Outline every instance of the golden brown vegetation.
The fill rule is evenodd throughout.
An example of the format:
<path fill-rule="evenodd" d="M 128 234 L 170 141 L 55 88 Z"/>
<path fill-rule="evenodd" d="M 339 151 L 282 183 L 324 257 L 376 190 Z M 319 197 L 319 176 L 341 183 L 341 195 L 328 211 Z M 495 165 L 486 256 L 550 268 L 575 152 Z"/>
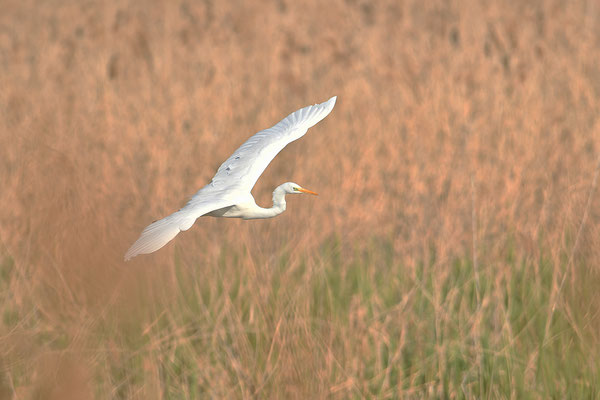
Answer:
<path fill-rule="evenodd" d="M 595 1 L 341 1 L 134 1 L 110 3 L 6 0 L 0 14 L 0 224 L 2 259 L 0 281 L 0 398 L 181 398 L 514 397 L 593 397 L 599 395 L 600 367 L 600 195 L 596 186 L 600 155 L 600 8 Z M 248 136 L 301 107 L 334 96 L 339 100 L 331 115 L 278 155 L 253 190 L 258 203 L 268 205 L 273 187 L 290 179 L 320 193 L 320 198 L 291 198 L 283 216 L 263 221 L 203 219 L 159 252 L 123 263 L 123 254 L 146 224 L 173 211 L 210 179 L 218 166 Z"/>

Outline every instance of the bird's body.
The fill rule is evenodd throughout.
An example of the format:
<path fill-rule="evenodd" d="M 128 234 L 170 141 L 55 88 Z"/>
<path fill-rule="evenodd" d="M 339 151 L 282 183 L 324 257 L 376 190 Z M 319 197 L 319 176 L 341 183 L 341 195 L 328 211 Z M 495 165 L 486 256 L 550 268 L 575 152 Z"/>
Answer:
<path fill-rule="evenodd" d="M 180 232 L 189 229 L 198 217 L 205 216 L 232 218 L 255 219 L 273 218 L 286 210 L 285 194 L 314 193 L 292 182 L 287 182 L 277 187 L 273 193 L 273 206 L 269 208 L 259 207 L 250 192 L 259 177 L 274 157 L 289 143 L 303 136 L 309 129 L 328 115 L 335 105 L 336 97 L 333 97 L 326 102 L 312 106 L 305 107 L 291 114 L 275 125 L 252 136 L 221 165 L 210 183 L 201 189 L 178 211 L 147 226 L 138 239 L 125 254 L 126 261 L 138 255 L 151 253 L 161 248 Z"/>

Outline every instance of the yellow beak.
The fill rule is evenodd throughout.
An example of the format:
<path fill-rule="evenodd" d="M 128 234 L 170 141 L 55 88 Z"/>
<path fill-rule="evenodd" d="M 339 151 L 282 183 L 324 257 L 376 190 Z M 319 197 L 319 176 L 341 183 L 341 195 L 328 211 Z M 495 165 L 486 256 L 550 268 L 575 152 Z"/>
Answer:
<path fill-rule="evenodd" d="M 303 188 L 299 188 L 298 191 L 300 191 L 300 192 L 314 195 L 318 195 L 317 193 Z"/>

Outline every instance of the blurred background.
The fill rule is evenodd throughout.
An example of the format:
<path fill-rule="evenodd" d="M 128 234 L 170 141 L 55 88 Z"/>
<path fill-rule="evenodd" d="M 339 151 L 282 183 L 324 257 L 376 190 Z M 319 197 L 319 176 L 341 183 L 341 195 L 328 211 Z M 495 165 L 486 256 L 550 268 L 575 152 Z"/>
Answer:
<path fill-rule="evenodd" d="M 347 0 L 317 1 L 64 1 L 2 0 L 0 30 L 0 399 L 373 398 L 596 398 L 600 391 L 600 194 L 596 188 L 600 157 L 600 6 L 594 0 L 480 1 Z M 178 209 L 211 178 L 218 167 L 249 136 L 302 107 L 339 96 L 334 111 L 300 140 L 287 146 L 268 167 L 253 192 L 259 206 L 270 206 L 272 189 L 291 180 L 319 193 L 320 197 L 291 197 L 287 212 L 271 220 L 246 221 L 203 218 L 159 252 L 123 263 L 123 255 L 146 225 Z"/>

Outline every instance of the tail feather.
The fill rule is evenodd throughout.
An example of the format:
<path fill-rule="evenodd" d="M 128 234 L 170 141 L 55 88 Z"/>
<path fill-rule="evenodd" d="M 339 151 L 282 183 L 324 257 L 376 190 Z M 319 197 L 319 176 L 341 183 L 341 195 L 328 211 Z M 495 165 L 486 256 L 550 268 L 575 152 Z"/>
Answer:
<path fill-rule="evenodd" d="M 137 240 L 126 253 L 124 259 L 127 261 L 140 254 L 149 254 L 161 248 L 176 236 L 180 232 L 189 228 L 195 220 L 195 217 L 189 221 L 190 217 L 184 218 L 177 212 L 159 220 L 154 222 L 145 228 Z"/>

